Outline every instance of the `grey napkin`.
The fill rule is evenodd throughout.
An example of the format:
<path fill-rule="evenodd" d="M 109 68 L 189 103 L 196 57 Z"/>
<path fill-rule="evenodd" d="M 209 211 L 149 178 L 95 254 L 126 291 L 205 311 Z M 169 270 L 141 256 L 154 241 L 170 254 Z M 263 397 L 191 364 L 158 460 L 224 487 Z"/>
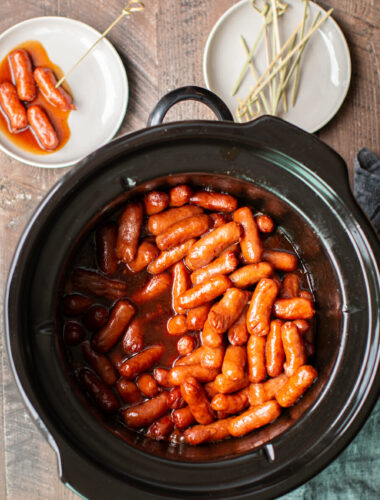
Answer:
<path fill-rule="evenodd" d="M 366 214 L 378 233 L 380 234 L 380 159 L 378 155 L 364 147 L 358 151 L 354 164 L 354 196 Z"/>

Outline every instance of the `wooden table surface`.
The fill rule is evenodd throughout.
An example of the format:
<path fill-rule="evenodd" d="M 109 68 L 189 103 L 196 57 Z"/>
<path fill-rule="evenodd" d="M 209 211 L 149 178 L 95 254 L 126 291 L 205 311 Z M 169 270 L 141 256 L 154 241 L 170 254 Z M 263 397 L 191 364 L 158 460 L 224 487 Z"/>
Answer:
<path fill-rule="evenodd" d="M 109 37 L 121 56 L 127 69 L 130 86 L 130 100 L 127 114 L 118 134 L 124 134 L 144 127 L 149 113 L 160 96 L 177 87 L 187 84 L 204 85 L 202 74 L 202 54 L 207 37 L 212 27 L 222 13 L 237 0 L 146 0 L 146 11 L 115 27 Z M 351 174 L 355 152 L 364 145 L 380 154 L 379 85 L 380 72 L 379 61 L 380 45 L 379 32 L 380 20 L 378 0 L 330 0 L 319 3 L 325 8 L 335 7 L 334 17 L 340 25 L 350 45 L 353 71 L 349 93 L 337 116 L 316 135 L 344 156 Z M 3 325 L 1 321 L 0 350 L 1 360 L 0 385 L 0 499 L 33 499 L 74 499 L 78 497 L 61 483 L 58 476 L 55 454 L 34 425 L 24 407 L 12 376 L 5 351 Z M 69 169 L 40 169 L 24 165 L 0 152 L 0 288 L 2 295 L 12 254 L 23 229 L 36 206 L 47 191 Z M 122 0 L 48 0 L 33 2 L 26 0 L 1 0 L 0 5 L 0 32 L 28 18 L 53 15 L 65 16 L 80 20 L 102 31 L 117 16 L 126 1 Z M 168 115 L 168 120 L 195 118 L 213 119 L 211 112 L 197 103 L 183 103 L 175 107 Z"/>

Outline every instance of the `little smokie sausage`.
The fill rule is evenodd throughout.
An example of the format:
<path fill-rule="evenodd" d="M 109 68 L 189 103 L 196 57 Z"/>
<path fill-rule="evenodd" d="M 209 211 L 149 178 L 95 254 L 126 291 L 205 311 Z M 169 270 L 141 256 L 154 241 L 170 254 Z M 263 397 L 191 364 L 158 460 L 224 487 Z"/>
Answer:
<path fill-rule="evenodd" d="M 174 429 L 174 425 L 170 414 L 169 414 L 162 417 L 151 424 L 147 431 L 147 436 L 158 441 L 166 439 Z"/>
<path fill-rule="evenodd" d="M 247 357 L 247 351 L 245 347 L 241 346 L 237 346 L 229 345 L 226 350 L 222 366 L 222 372 L 225 378 L 235 381 L 243 379 L 245 375 L 245 368 Z"/>
<path fill-rule="evenodd" d="M 274 378 L 271 378 L 264 382 L 260 383 L 254 383 L 250 384 L 248 394 L 249 402 L 251 406 L 254 406 L 265 402 L 274 399 L 277 393 L 284 385 L 287 382 L 288 378 L 284 373 Z"/>
<path fill-rule="evenodd" d="M 93 303 L 91 299 L 87 297 L 80 294 L 74 293 L 76 294 L 69 294 L 64 297 L 62 304 L 62 308 L 64 313 L 69 316 L 76 316 L 84 313 Z"/>
<path fill-rule="evenodd" d="M 308 321 L 302 319 L 298 319 L 293 321 L 293 323 L 296 325 L 299 332 L 299 333 L 303 335 L 310 330 L 310 325 L 308 322 Z"/>
<path fill-rule="evenodd" d="M 149 370 L 159 361 L 163 354 L 165 350 L 164 346 L 158 345 L 150 347 L 139 353 L 130 358 L 121 365 L 119 369 L 121 375 L 124 376 L 127 380 L 131 380 L 142 373 Z"/>
<path fill-rule="evenodd" d="M 266 373 L 265 355 L 266 337 L 264 336 L 251 335 L 248 341 L 247 346 L 247 350 L 248 370 L 249 380 L 254 383 L 260 382 L 266 378 L 267 372 Z"/>
<path fill-rule="evenodd" d="M 176 361 L 176 366 L 180 366 L 197 365 L 201 363 L 202 356 L 203 352 L 203 345 L 192 352 L 181 358 Z"/>
<path fill-rule="evenodd" d="M 313 302 L 313 296 L 310 291 L 304 290 L 300 290 L 299 295 L 299 297 L 309 300 L 312 302 Z"/>
<path fill-rule="evenodd" d="M 117 382 L 116 386 L 119 394 L 125 403 L 129 404 L 133 404 L 141 401 L 141 396 L 139 391 L 135 383 L 127 380 L 121 377 Z"/>
<path fill-rule="evenodd" d="M 231 380 L 226 378 L 223 374 L 220 374 L 215 378 L 213 386 L 217 393 L 228 394 L 233 393 L 240 390 L 249 385 L 249 381 L 248 376 L 245 375 L 244 378 L 236 381 Z"/>
<path fill-rule="evenodd" d="M 293 272 L 297 268 L 298 260 L 296 256 L 287 252 L 282 251 L 268 250 L 264 250 L 262 257 L 263 260 L 269 262 L 273 265 L 275 269 L 286 272 Z"/>
<path fill-rule="evenodd" d="M 172 225 L 177 222 L 186 218 L 193 216 L 202 214 L 203 210 L 199 207 L 189 205 L 185 205 L 178 208 L 173 208 L 165 211 L 161 213 L 155 215 L 151 215 L 148 220 L 148 229 L 152 234 L 156 236 L 162 233 Z"/>
<path fill-rule="evenodd" d="M 278 292 L 278 286 L 272 279 L 264 278 L 259 281 L 256 287 L 251 299 L 247 315 L 247 328 L 249 333 L 261 336 L 265 336 L 269 333 L 272 308 Z"/>
<path fill-rule="evenodd" d="M 211 303 L 207 303 L 202 305 L 188 310 L 187 313 L 187 324 L 189 330 L 202 330 L 206 321 L 211 307 Z"/>
<path fill-rule="evenodd" d="M 166 273 L 163 273 L 153 277 L 141 288 L 132 295 L 132 300 L 137 303 L 140 304 L 150 301 L 156 298 L 167 291 L 170 287 L 171 283 L 171 279 L 170 275 Z"/>
<path fill-rule="evenodd" d="M 149 398 L 151 398 L 157 395 L 159 391 L 159 389 L 156 381 L 153 377 L 152 375 L 145 373 L 138 377 L 136 382 L 137 386 L 143 395 Z"/>
<path fill-rule="evenodd" d="M 139 246 L 137 250 L 135 258 L 130 262 L 126 266 L 134 273 L 138 273 L 146 267 L 155 259 L 156 259 L 160 252 L 154 244 L 149 241 L 145 240 Z"/>
<path fill-rule="evenodd" d="M 285 354 L 283 344 L 281 333 L 282 321 L 280 320 L 272 320 L 270 326 L 270 331 L 267 337 L 266 346 L 266 366 L 267 372 L 270 377 L 277 377 L 283 370 L 283 366 L 285 358 Z"/>
<path fill-rule="evenodd" d="M 249 295 L 248 293 L 237 288 L 228 288 L 220 301 L 211 307 L 208 317 L 209 322 L 216 332 L 222 334 L 232 326 L 239 317 L 247 303 Z"/>
<path fill-rule="evenodd" d="M 310 319 L 314 316 L 315 310 L 314 312 L 313 304 L 310 300 L 299 297 L 288 299 L 279 299 L 275 301 L 273 309 L 274 315 L 279 318 L 287 320 L 306 319 L 304 320 Z"/>
<path fill-rule="evenodd" d="M 235 212 L 233 217 L 235 222 L 239 223 L 243 228 L 243 233 L 240 244 L 243 255 L 247 263 L 256 263 L 260 262 L 262 256 L 263 250 L 259 232 L 251 210 L 247 207 L 242 207 Z"/>
<path fill-rule="evenodd" d="M 201 424 L 208 424 L 215 420 L 215 414 L 211 407 L 206 394 L 201 384 L 193 377 L 188 377 L 181 385 L 181 392 L 182 396 L 188 405 L 196 421 Z"/>
<path fill-rule="evenodd" d="M 176 366 L 184 366 L 201 364 L 204 367 L 214 368 L 218 368 L 222 365 L 224 354 L 224 347 L 208 347 L 203 345 L 192 352 L 181 358 L 176 362 Z"/>
<path fill-rule="evenodd" d="M 198 191 L 192 195 L 190 199 L 190 203 L 197 205 L 205 209 L 215 211 L 228 212 L 232 212 L 236 210 L 237 206 L 237 199 L 229 195 L 220 193 L 203 191 Z"/>
<path fill-rule="evenodd" d="M 193 415 L 188 405 L 184 407 L 173 411 L 172 416 L 174 424 L 177 429 L 184 429 L 195 423 L 195 420 Z"/>
<path fill-rule="evenodd" d="M 212 368 L 217 368 L 219 369 L 222 365 L 225 351 L 224 346 L 213 347 L 205 346 L 201 346 L 201 357 L 200 362 L 202 366 Z"/>
<path fill-rule="evenodd" d="M 187 254 L 190 249 L 195 242 L 195 239 L 191 239 L 181 244 L 166 251 L 161 252 L 158 257 L 149 264 L 147 269 L 149 273 L 156 275 L 161 273 L 168 269 L 171 266 L 182 260 Z"/>
<path fill-rule="evenodd" d="M 291 376 L 298 368 L 306 363 L 307 357 L 303 339 L 295 324 L 291 322 L 286 322 L 281 328 L 281 335 L 283 346 L 285 352 L 286 362 L 284 366 L 285 372 L 287 376 Z"/>
<path fill-rule="evenodd" d="M 122 347 L 124 352 L 128 354 L 134 354 L 139 352 L 143 350 L 144 344 L 144 331 L 143 327 L 147 320 L 146 317 L 137 317 L 132 320 L 129 325 L 123 336 L 122 343 Z"/>
<path fill-rule="evenodd" d="M 105 326 L 96 333 L 92 340 L 92 344 L 96 350 L 103 353 L 108 352 L 111 348 L 119 339 L 135 313 L 135 309 L 129 301 L 124 300 L 118 302 L 111 311 L 108 321 Z"/>
<path fill-rule="evenodd" d="M 172 273 L 173 284 L 172 287 L 172 307 L 176 313 L 181 314 L 187 311 L 178 305 L 178 297 L 187 290 L 190 286 L 190 279 L 188 271 L 182 260 L 173 266 Z"/>
<path fill-rule="evenodd" d="M 190 353 L 194 350 L 196 342 L 195 341 L 194 337 L 192 337 L 188 335 L 184 335 L 178 340 L 177 345 L 177 349 L 178 353 L 182 356 L 184 356 Z"/>
<path fill-rule="evenodd" d="M 204 325 L 203 330 L 201 333 L 201 341 L 202 345 L 210 347 L 218 347 L 222 345 L 224 340 L 223 332 L 222 334 L 215 330 L 215 329 L 210 323 L 207 319 Z"/>
<path fill-rule="evenodd" d="M 282 281 L 282 284 L 280 292 L 280 297 L 286 299 L 296 297 L 298 296 L 300 287 L 298 275 L 291 273 L 287 273 L 284 277 Z"/>
<path fill-rule="evenodd" d="M 185 261 L 186 265 L 193 271 L 207 265 L 216 257 L 234 243 L 239 240 L 241 232 L 240 226 L 235 222 L 230 222 L 219 227 L 208 233 L 195 243 L 190 250 Z"/>
<path fill-rule="evenodd" d="M 106 356 L 97 354 L 96 352 L 91 349 L 89 342 L 84 342 L 81 346 L 83 355 L 88 362 L 94 370 L 107 385 L 111 385 L 115 384 L 118 378 L 115 368 L 113 366 Z"/>
<path fill-rule="evenodd" d="M 119 409 L 119 404 L 116 397 L 110 388 L 106 385 L 90 370 L 86 368 L 82 368 L 79 372 L 79 380 L 81 384 L 85 390 L 95 402 L 102 411 L 106 413 L 114 413 Z"/>
<path fill-rule="evenodd" d="M 71 96 L 61 87 L 56 88 L 55 86 L 57 82 L 56 78 L 54 74 L 50 68 L 36 67 L 33 74 L 36 82 L 39 88 L 46 99 L 54 106 L 64 111 L 68 111 L 77 109 L 73 103 Z"/>
<path fill-rule="evenodd" d="M 117 237 L 117 226 L 113 223 L 109 223 L 99 228 L 96 233 L 97 259 L 99 267 L 104 274 L 112 275 L 118 270 L 118 263 L 115 250 Z"/>
<path fill-rule="evenodd" d="M 241 288 L 246 288 L 258 282 L 263 278 L 270 278 L 273 274 L 273 267 L 270 263 L 264 262 L 259 262 L 261 263 L 247 265 L 240 268 L 233 272 L 229 277 L 234 286 Z"/>
<path fill-rule="evenodd" d="M 184 242 L 197 237 L 205 233 L 209 228 L 211 224 L 211 220 L 208 215 L 203 214 L 189 217 L 173 224 L 162 233 L 156 237 L 156 245 L 161 250 L 167 250 Z"/>
<path fill-rule="evenodd" d="M 255 220 L 258 228 L 260 232 L 265 233 L 269 233 L 273 232 L 274 228 L 274 224 L 273 220 L 270 216 L 266 215 L 258 215 Z"/>
<path fill-rule="evenodd" d="M 211 403 L 211 407 L 216 411 L 223 411 L 227 413 L 237 413 L 242 411 L 249 405 L 249 401 L 248 397 L 249 393 L 249 386 L 248 386 L 232 394 L 216 394 L 212 399 Z"/>
<path fill-rule="evenodd" d="M 305 365 L 298 368 L 295 372 L 276 394 L 276 398 L 281 407 L 288 407 L 292 406 L 314 381 L 317 377 L 317 370 L 313 367 L 309 365 Z"/>
<path fill-rule="evenodd" d="M 170 388 L 174 386 L 169 382 L 169 370 L 168 370 L 164 368 L 160 367 L 154 369 L 153 374 L 155 379 L 161 387 Z"/>
<path fill-rule="evenodd" d="M 164 391 L 159 395 L 140 404 L 132 406 L 123 411 L 123 414 L 125 422 L 128 427 L 135 428 L 147 427 L 153 422 L 168 412 L 168 406 L 167 402 L 168 396 L 168 392 Z"/>
<path fill-rule="evenodd" d="M 246 344 L 249 336 L 247 328 L 246 319 L 247 311 L 248 307 L 246 307 L 241 314 L 237 321 L 229 328 L 228 333 L 228 338 L 229 342 L 233 345 L 240 346 Z"/>
<path fill-rule="evenodd" d="M 215 395 L 219 393 L 219 392 L 215 385 L 215 380 L 209 382 L 204 385 L 204 388 L 209 399 L 211 400 Z"/>
<path fill-rule="evenodd" d="M 85 332 L 82 326 L 78 323 L 74 321 L 66 321 L 64 325 L 63 335 L 63 339 L 66 345 L 75 346 L 79 344 L 84 340 L 85 336 Z"/>
<path fill-rule="evenodd" d="M 104 306 L 96 305 L 89 308 L 83 316 L 82 322 L 88 330 L 93 331 L 98 330 L 104 326 L 107 322 L 108 318 L 108 311 Z"/>
<path fill-rule="evenodd" d="M 28 53 L 24 49 L 19 49 L 11 52 L 9 56 L 9 62 L 11 70 L 20 100 L 25 101 L 33 101 L 36 97 L 37 91 L 32 69 L 32 64 Z"/>
<path fill-rule="evenodd" d="M 176 409 L 183 408 L 186 404 L 182 396 L 180 387 L 179 386 L 174 388 L 169 392 L 168 401 L 168 405 L 170 409 Z"/>
<path fill-rule="evenodd" d="M 188 377 L 192 376 L 200 382 L 208 382 L 214 380 L 219 371 L 219 369 L 210 368 L 201 366 L 199 363 L 195 365 L 181 366 L 176 366 L 171 369 L 169 373 L 169 382 L 174 386 L 181 385 Z"/>
<path fill-rule="evenodd" d="M 59 141 L 57 134 L 50 120 L 45 112 L 41 106 L 37 105 L 31 105 L 27 110 L 27 116 L 29 124 L 35 136 L 43 149 L 48 150 L 53 150 L 57 148 Z"/>
<path fill-rule="evenodd" d="M 179 207 L 189 203 L 192 194 L 192 190 L 189 186 L 185 185 L 178 185 L 170 190 L 169 194 L 170 200 L 170 206 L 173 207 Z"/>
<path fill-rule="evenodd" d="M 75 288 L 77 288 L 84 292 L 89 293 L 112 300 L 116 300 L 126 296 L 127 290 L 127 283 L 117 280 L 106 278 L 93 271 L 90 271 L 86 269 L 78 268 L 74 270 L 72 277 L 72 282 Z"/>
<path fill-rule="evenodd" d="M 118 370 L 124 361 L 125 361 L 126 357 L 125 355 L 119 347 L 120 346 L 116 345 L 115 348 L 108 352 L 107 355 L 108 358 L 111 362 L 114 367 Z"/>
<path fill-rule="evenodd" d="M 177 336 L 186 333 L 188 329 L 187 324 L 187 319 L 185 315 L 181 314 L 180 315 L 176 315 L 170 318 L 167 323 L 167 334 Z"/>
<path fill-rule="evenodd" d="M 225 275 L 229 274 L 234 271 L 237 267 L 239 262 L 238 259 L 233 251 L 227 251 L 208 265 L 202 268 L 195 271 L 191 274 L 191 280 L 194 285 L 200 284 L 213 276 L 218 275 Z"/>
<path fill-rule="evenodd" d="M 178 297 L 178 305 L 186 309 L 190 309 L 194 307 L 197 307 L 216 298 L 225 292 L 232 282 L 225 276 L 221 275 L 219 276 L 215 276 L 204 282 L 186 291 Z"/>
<path fill-rule="evenodd" d="M 161 212 L 166 209 L 169 204 L 169 198 L 168 194 L 160 191 L 152 191 L 144 196 L 143 200 L 145 212 L 148 216 L 160 213 Z"/>
<path fill-rule="evenodd" d="M 254 430 L 270 423 L 278 418 L 281 413 L 281 409 L 277 401 L 272 400 L 253 407 L 236 417 L 231 419 L 228 428 L 231 435 L 235 437 L 242 436 Z"/>
<path fill-rule="evenodd" d="M 214 229 L 228 222 L 230 219 L 227 218 L 225 214 L 216 213 L 213 213 L 209 214 L 212 221 L 212 226 Z"/>
<path fill-rule="evenodd" d="M 218 441 L 224 439 L 230 435 L 228 428 L 229 424 L 233 417 L 222 419 L 217 421 L 206 425 L 197 425 L 185 431 L 184 434 L 185 441 L 189 444 L 193 445 L 197 445 L 206 442 L 213 442 Z"/>
<path fill-rule="evenodd" d="M 141 202 L 132 202 L 127 205 L 120 218 L 116 247 L 116 257 L 127 264 L 132 262 L 136 255 L 143 217 L 143 210 Z"/>

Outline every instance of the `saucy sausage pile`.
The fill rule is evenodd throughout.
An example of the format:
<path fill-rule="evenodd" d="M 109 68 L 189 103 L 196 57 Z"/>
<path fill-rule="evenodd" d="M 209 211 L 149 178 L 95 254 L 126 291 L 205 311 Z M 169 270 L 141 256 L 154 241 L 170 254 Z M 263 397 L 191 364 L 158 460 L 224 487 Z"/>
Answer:
<path fill-rule="evenodd" d="M 304 278 L 297 257 L 289 251 L 289 243 L 276 233 L 273 220 L 267 215 L 253 213 L 251 208 L 238 205 L 237 199 L 227 194 L 192 190 L 188 185 L 179 185 L 166 192 L 152 191 L 142 199 L 129 202 L 117 219 L 108 221 L 96 230 L 84 254 L 96 246 L 96 251 L 86 263 L 79 257 L 68 275 L 62 299 L 63 323 L 63 338 L 71 368 L 87 396 L 103 413 L 114 415 L 128 427 L 157 440 L 184 441 L 192 445 L 221 440 L 231 436 L 242 436 L 277 419 L 283 408 L 293 405 L 316 379 L 317 371 L 307 361 L 314 353 L 312 320 L 315 311 L 311 292 L 301 288 Z"/>
<path fill-rule="evenodd" d="M 69 94 L 61 87 L 55 88 L 57 81 L 53 71 L 46 67 L 33 67 L 32 60 L 28 52 L 23 49 L 15 49 L 8 55 L 8 62 L 12 81 L 5 80 L 0 83 L 0 109 L 7 121 L 9 131 L 13 134 L 17 134 L 29 128 L 32 132 L 40 148 L 47 151 L 56 150 L 59 144 L 59 137 L 44 106 L 37 103 L 38 91 L 42 94 L 45 101 L 58 110 L 67 111 L 76 109 Z"/>

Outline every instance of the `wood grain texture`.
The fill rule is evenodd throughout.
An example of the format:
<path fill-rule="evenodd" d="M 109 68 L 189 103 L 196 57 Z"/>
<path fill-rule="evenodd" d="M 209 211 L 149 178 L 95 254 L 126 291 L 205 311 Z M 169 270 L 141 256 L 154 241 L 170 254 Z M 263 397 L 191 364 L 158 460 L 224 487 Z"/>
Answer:
<path fill-rule="evenodd" d="M 186 84 L 204 85 L 202 74 L 202 59 L 205 42 L 212 27 L 220 15 L 237 0 L 147 0 L 145 12 L 119 24 L 109 36 L 122 58 L 127 70 L 130 86 L 130 98 L 127 115 L 118 135 L 144 127 L 150 111 L 159 98 L 168 91 Z M 346 100 L 336 117 L 316 135 L 340 153 L 345 160 L 351 174 L 355 152 L 364 145 L 380 153 L 379 96 L 380 2 L 376 0 L 332 0 L 319 2 L 324 8 L 335 7 L 334 16 L 344 31 L 350 46 L 353 69 L 351 86 Z M 51 500 L 64 499 L 73 500 L 79 498 L 59 481 L 55 455 L 31 420 L 24 407 L 12 376 L 5 351 L 3 325 L 1 321 L 0 343 L 1 357 L 0 382 L 0 498 L 12 500 Z M 36 206 L 46 192 L 68 169 L 40 169 L 23 165 L 0 152 L 0 288 L 2 296 L 12 255 L 22 231 Z M 116 17 L 125 2 L 121 0 L 46 0 L 35 2 L 24 0 L 1 0 L 0 5 L 0 32 L 25 19 L 38 16 L 57 15 L 67 16 L 88 23 L 101 31 Z M 168 121 L 190 118 L 214 119 L 212 112 L 200 104 L 187 102 L 175 106 L 166 117 Z"/>

